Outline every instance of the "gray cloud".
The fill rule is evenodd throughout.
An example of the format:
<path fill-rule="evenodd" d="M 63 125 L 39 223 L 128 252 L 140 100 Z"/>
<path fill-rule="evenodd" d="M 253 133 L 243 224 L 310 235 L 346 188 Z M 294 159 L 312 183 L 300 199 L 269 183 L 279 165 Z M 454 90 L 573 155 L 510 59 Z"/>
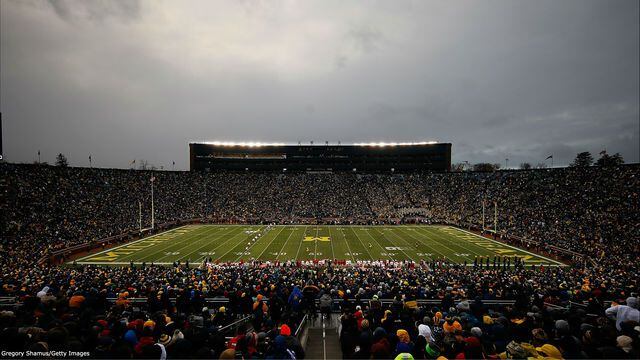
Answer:
<path fill-rule="evenodd" d="M 39 149 L 50 163 L 59 151 L 68 154 L 72 164 L 86 165 L 89 153 L 99 166 L 125 167 L 134 157 L 168 167 L 173 160 L 180 169 L 188 168 L 188 140 L 307 141 L 332 142 L 441 140 L 453 143 L 454 161 L 486 162 L 539 162 L 553 152 L 556 164 L 566 164 L 580 150 L 621 152 L 627 161 L 639 162 L 639 10 L 637 1 L 577 1 L 397 2 L 370 3 L 327 1 L 316 2 L 100 1 L 24 1 L 0 0 L 0 110 L 3 114 L 4 154 L 9 161 L 33 162 Z"/>

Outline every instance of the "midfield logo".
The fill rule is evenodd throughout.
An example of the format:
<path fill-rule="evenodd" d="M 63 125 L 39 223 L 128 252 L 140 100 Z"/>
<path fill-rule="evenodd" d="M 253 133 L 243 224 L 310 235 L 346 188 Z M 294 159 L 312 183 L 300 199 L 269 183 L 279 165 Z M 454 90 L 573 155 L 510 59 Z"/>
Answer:
<path fill-rule="evenodd" d="M 320 241 L 327 242 L 331 241 L 331 238 L 328 236 L 317 237 L 309 236 L 305 236 L 303 240 L 305 242 Z"/>

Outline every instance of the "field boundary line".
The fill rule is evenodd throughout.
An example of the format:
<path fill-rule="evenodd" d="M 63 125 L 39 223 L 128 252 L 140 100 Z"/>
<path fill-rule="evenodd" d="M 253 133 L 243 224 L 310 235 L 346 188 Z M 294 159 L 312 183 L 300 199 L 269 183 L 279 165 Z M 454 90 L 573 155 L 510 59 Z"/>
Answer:
<path fill-rule="evenodd" d="M 91 257 L 115 250 L 122 247 L 134 244 L 143 240 L 147 240 L 175 230 L 192 225 L 182 225 L 184 226 L 177 227 L 157 234 L 147 237 L 146 237 L 130 242 L 111 248 L 92 254 L 87 255 L 81 258 L 74 260 L 74 261 L 78 262 L 89 257 Z M 69 262 L 67 263 L 72 263 L 73 261 Z"/>
<path fill-rule="evenodd" d="M 495 243 L 509 247 L 516 250 L 524 252 L 530 255 L 538 257 L 554 263 L 559 266 L 563 266 L 563 267 L 567 266 L 567 265 L 561 262 L 549 258 L 545 256 L 539 255 L 520 248 L 516 247 L 488 238 L 486 238 L 482 236 L 466 230 L 451 226 L 448 226 L 448 227 L 467 233 L 483 239 L 491 241 Z"/>

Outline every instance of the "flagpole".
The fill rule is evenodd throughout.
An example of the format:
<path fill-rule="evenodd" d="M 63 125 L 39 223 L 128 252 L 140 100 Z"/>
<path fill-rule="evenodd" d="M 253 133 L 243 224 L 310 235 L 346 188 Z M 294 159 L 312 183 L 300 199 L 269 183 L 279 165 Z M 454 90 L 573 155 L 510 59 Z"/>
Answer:
<path fill-rule="evenodd" d="M 155 229 L 155 225 L 154 208 L 154 178 L 152 175 L 151 184 L 151 228 L 154 229 Z"/>
<path fill-rule="evenodd" d="M 483 199 L 482 204 L 482 233 L 484 232 L 485 228 L 485 199 Z"/>
<path fill-rule="evenodd" d="M 141 201 L 138 201 L 139 205 L 139 231 L 142 232 L 142 221 L 141 217 L 142 213 L 142 208 Z"/>
<path fill-rule="evenodd" d="M 497 235 L 497 202 L 494 202 L 494 233 L 496 237 Z"/>

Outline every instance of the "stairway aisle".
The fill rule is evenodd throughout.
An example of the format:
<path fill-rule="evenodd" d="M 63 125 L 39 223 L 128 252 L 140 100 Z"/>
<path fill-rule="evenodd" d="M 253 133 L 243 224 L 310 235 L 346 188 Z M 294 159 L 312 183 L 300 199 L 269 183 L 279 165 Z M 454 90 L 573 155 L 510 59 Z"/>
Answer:
<path fill-rule="evenodd" d="M 342 355 L 339 338 L 335 324 L 337 324 L 337 314 L 333 314 L 331 319 L 327 321 L 323 321 L 320 317 L 311 324 L 309 329 L 305 352 L 306 354 L 306 359 L 341 359 Z"/>

